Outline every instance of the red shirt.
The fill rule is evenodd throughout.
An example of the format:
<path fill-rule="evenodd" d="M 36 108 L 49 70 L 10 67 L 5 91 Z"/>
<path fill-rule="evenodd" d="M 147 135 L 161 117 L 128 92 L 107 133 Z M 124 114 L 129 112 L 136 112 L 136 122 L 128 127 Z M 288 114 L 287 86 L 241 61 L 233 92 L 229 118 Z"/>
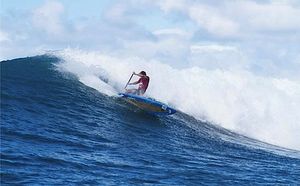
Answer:
<path fill-rule="evenodd" d="M 139 89 L 142 90 L 144 92 L 145 92 L 148 86 L 150 78 L 147 76 L 142 76 L 138 81 L 139 84 L 140 82 Z"/>

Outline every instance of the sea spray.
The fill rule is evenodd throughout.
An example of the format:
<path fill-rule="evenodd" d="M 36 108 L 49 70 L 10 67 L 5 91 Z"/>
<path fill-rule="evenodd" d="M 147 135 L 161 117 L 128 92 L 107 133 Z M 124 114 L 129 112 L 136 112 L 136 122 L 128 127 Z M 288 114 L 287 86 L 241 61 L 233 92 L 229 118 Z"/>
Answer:
<path fill-rule="evenodd" d="M 193 67 L 179 69 L 155 60 L 147 60 L 136 57 L 125 57 L 112 56 L 97 52 L 86 52 L 78 50 L 66 49 L 55 54 L 65 62 L 58 64 L 59 69 L 65 71 L 75 74 L 81 82 L 91 87 L 96 89 L 100 92 L 111 96 L 123 91 L 123 87 L 131 73 L 135 71 L 145 70 L 149 75 L 151 79 L 146 95 L 171 105 L 180 110 L 201 120 L 205 120 L 247 136 L 269 143 L 289 148 L 300 149 L 299 132 L 300 134 L 300 83 L 294 80 L 267 77 L 259 76 L 245 70 L 227 70 L 217 69 L 209 70 L 195 66 Z"/>

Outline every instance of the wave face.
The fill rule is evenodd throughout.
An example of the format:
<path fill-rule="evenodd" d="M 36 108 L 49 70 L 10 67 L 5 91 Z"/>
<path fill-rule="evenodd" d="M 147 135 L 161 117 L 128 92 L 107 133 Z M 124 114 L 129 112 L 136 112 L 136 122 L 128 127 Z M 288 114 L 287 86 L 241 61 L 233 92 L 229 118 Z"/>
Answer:
<path fill-rule="evenodd" d="M 42 184 L 46 185 L 67 184 L 113 185 L 162 184 L 166 185 L 233 184 L 286 184 L 295 185 L 299 184 L 300 168 L 300 151 L 289 150 L 264 143 L 230 131 L 223 127 L 234 130 L 258 139 L 268 141 L 269 137 L 261 138 L 261 136 L 284 135 L 277 134 L 279 129 L 285 129 L 279 123 L 285 121 L 285 126 L 297 131 L 299 126 L 289 126 L 299 116 L 285 115 L 287 111 L 280 104 L 285 103 L 291 114 L 297 114 L 292 104 L 299 105 L 296 98 L 298 87 L 292 82 L 286 82 L 283 88 L 280 80 L 261 79 L 251 80 L 252 75 L 248 74 L 244 77 L 219 71 L 208 72 L 197 68 L 181 70 L 177 70 L 157 62 L 148 63 L 139 59 L 124 59 L 122 63 L 118 59 L 91 53 L 87 54 L 71 51 L 65 51 L 54 57 L 40 56 L 1 62 L 1 184 Z M 148 94 L 173 106 L 182 111 L 170 117 L 152 117 L 133 107 L 114 95 L 122 89 L 132 69 L 144 69 L 152 76 Z M 258 109 L 256 113 L 261 113 L 259 109 L 264 109 L 262 113 L 268 112 L 268 119 L 264 114 L 253 120 L 256 111 L 250 110 L 251 106 Z M 252 92 L 255 88 L 264 89 L 266 100 L 258 101 L 262 93 Z M 287 136 L 279 140 L 287 140 L 286 145 L 294 141 L 293 133 L 290 140 Z M 222 127 L 198 120 L 199 119 L 215 122 Z M 228 105 L 232 105 L 232 110 L 224 111 Z M 165 75 L 173 74 L 172 78 L 165 79 Z M 256 130 L 260 135 L 250 135 Z M 273 97 L 268 96 L 269 91 L 274 93 Z M 244 97 L 237 94 L 240 90 L 243 93 Z M 264 107 L 266 103 L 271 104 L 269 108 Z M 290 99 L 291 103 L 287 102 L 281 99 Z M 216 107 L 220 102 L 225 105 Z M 211 105 L 213 112 L 207 108 Z M 221 88 L 228 92 L 220 92 Z M 269 127 L 269 132 L 263 132 Z M 248 124 L 253 123 L 252 129 Z M 258 80 L 261 84 L 255 85 Z M 229 99 L 233 94 L 235 98 Z"/>

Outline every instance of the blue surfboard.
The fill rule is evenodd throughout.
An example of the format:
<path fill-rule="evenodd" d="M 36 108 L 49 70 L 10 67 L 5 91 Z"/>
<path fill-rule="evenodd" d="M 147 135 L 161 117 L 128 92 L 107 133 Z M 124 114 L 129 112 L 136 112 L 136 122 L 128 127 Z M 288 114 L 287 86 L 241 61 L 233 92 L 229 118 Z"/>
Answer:
<path fill-rule="evenodd" d="M 176 113 L 176 110 L 168 106 L 167 105 L 155 100 L 154 99 L 136 95 L 132 94 L 124 93 L 120 93 L 118 94 L 128 102 L 147 112 L 153 115 L 170 115 Z"/>

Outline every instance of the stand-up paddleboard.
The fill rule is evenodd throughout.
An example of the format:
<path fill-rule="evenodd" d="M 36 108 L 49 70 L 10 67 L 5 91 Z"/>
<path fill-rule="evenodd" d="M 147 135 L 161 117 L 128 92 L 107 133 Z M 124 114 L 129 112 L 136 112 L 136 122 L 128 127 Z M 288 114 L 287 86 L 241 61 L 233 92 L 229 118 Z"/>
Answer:
<path fill-rule="evenodd" d="M 124 93 L 120 93 L 118 94 L 128 102 L 147 112 L 153 115 L 170 115 L 175 113 L 176 111 L 176 110 L 166 105 L 151 98 L 149 98 L 132 94 Z"/>

